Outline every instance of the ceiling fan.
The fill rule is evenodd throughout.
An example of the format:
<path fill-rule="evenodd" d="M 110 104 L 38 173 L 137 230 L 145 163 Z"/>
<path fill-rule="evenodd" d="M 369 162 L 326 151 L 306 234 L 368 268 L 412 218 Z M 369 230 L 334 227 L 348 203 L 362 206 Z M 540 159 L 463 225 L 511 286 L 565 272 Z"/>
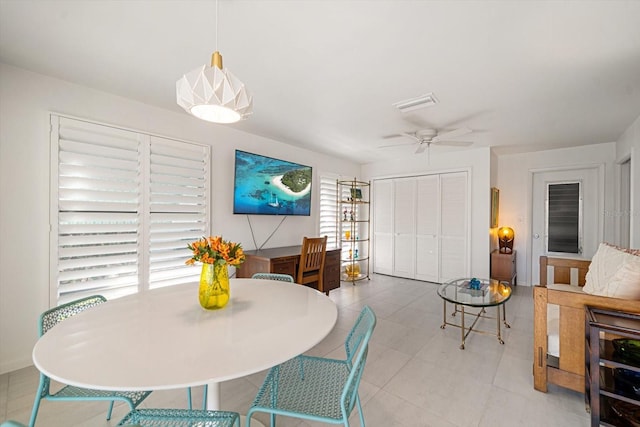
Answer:
<path fill-rule="evenodd" d="M 451 138 L 455 138 L 469 134 L 473 132 L 471 129 L 464 127 L 444 132 L 434 129 L 424 129 L 409 133 L 405 132 L 384 137 L 385 139 L 399 137 L 407 137 L 416 141 L 408 144 L 418 144 L 415 154 L 419 154 L 430 148 L 431 144 L 454 146 L 468 146 L 474 143 L 470 141 L 459 141 L 449 139 Z M 406 144 L 395 144 L 378 147 L 380 148 L 393 147 Z"/>

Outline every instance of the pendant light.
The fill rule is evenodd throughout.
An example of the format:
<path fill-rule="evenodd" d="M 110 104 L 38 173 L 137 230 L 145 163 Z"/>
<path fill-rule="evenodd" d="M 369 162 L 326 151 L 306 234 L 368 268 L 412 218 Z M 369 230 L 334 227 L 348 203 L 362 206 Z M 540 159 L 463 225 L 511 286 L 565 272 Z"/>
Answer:
<path fill-rule="evenodd" d="M 216 0 L 216 50 L 212 55 L 211 66 L 204 65 L 187 73 L 176 82 L 177 102 L 187 112 L 200 119 L 216 123 L 233 123 L 245 118 L 252 113 L 253 105 L 253 98 L 242 82 L 227 69 L 223 68 L 222 56 L 217 49 L 218 37 L 218 1 Z"/>

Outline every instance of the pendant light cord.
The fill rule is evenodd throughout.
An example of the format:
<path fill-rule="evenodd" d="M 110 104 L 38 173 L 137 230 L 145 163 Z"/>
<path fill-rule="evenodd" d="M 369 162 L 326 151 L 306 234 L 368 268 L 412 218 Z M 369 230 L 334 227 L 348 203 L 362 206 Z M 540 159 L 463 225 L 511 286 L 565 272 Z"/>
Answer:
<path fill-rule="evenodd" d="M 215 5 L 215 19 L 216 23 L 215 36 L 215 50 L 218 51 L 218 38 L 219 34 L 218 27 L 219 29 L 218 12 L 218 7 L 219 3 L 218 0 L 216 0 Z"/>

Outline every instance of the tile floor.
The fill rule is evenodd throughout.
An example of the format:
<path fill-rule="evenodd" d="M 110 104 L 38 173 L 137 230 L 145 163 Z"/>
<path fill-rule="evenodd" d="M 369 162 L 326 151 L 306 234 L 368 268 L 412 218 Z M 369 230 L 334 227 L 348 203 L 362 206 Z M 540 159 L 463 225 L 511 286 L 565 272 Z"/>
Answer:
<path fill-rule="evenodd" d="M 513 296 L 507 304 L 507 319 L 512 327 L 504 332 L 505 345 L 500 345 L 495 336 L 471 333 L 464 351 L 459 349 L 460 329 L 449 327 L 442 331 L 442 300 L 435 294 L 438 285 L 378 275 L 374 275 L 370 281 L 361 281 L 356 286 L 346 283 L 329 295 L 339 307 L 338 322 L 332 333 L 308 353 L 338 357 L 343 355 L 342 343 L 361 307 L 366 304 L 373 308 L 378 318 L 360 391 L 366 422 L 368 427 L 465 426 L 534 426 L 557 427 L 589 426 L 589 419 L 584 406 L 583 395 L 552 386 L 547 394 L 534 391 L 532 384 L 532 293 L 529 287 L 516 287 Z M 126 405 L 117 405 L 111 422 L 105 420 L 107 405 L 103 403 L 81 402 L 54 402 L 42 401 L 37 426 L 115 426 L 126 411 Z M 37 369 L 30 367 L 0 376 L 0 422 L 9 419 L 27 423 L 38 381 Z M 221 389 L 223 408 L 245 413 L 264 377 L 265 372 L 223 383 Z M 182 390 L 154 392 L 142 405 L 148 407 L 186 407 L 186 392 Z M 321 425 L 280 417 L 279 427 Z M 477 325 L 482 329 L 495 331 L 495 321 L 483 320 Z M 194 401 L 201 402 L 202 389 L 194 389 Z M 351 418 L 351 426 L 360 426 L 355 410 Z M 267 426 L 267 417 L 257 416 Z"/>

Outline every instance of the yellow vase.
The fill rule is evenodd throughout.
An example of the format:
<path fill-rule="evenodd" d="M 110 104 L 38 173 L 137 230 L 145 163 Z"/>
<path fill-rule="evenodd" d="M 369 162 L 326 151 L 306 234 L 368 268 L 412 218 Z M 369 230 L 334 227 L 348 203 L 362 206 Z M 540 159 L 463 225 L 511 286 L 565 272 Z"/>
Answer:
<path fill-rule="evenodd" d="M 230 296 L 230 292 L 228 272 L 226 263 L 220 264 L 210 264 L 204 263 L 202 266 L 199 289 L 199 301 L 201 306 L 207 310 L 212 310 L 222 308 L 228 303 Z"/>

